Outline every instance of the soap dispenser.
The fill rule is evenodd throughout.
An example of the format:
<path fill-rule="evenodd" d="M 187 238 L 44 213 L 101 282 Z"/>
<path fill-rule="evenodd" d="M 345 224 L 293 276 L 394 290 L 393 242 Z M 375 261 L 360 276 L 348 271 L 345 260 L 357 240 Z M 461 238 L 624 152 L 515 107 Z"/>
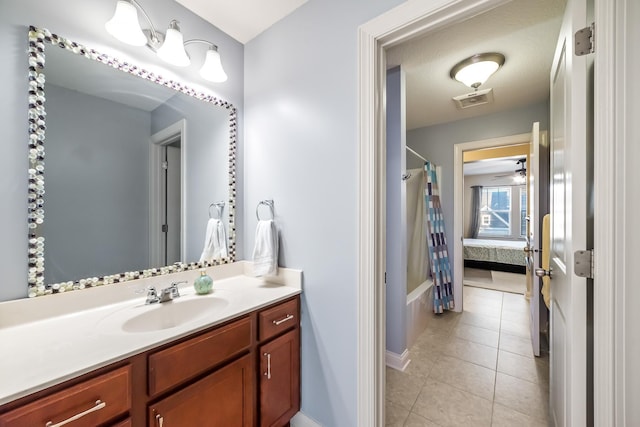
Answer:
<path fill-rule="evenodd" d="M 200 269 L 200 276 L 196 278 L 194 282 L 194 286 L 196 293 L 201 295 L 210 293 L 212 289 L 213 283 L 213 279 L 207 275 L 205 269 Z"/>

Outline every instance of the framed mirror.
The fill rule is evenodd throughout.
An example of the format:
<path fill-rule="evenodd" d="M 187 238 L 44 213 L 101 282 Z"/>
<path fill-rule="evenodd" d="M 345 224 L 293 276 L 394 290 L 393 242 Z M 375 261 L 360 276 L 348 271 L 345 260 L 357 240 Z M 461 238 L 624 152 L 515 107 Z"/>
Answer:
<path fill-rule="evenodd" d="M 28 293 L 31 297 L 97 286 L 235 261 L 235 184 L 237 113 L 233 105 L 216 97 L 198 92 L 179 82 L 168 80 L 133 64 L 121 61 L 40 28 L 29 27 L 29 189 L 28 199 L 29 249 Z"/>

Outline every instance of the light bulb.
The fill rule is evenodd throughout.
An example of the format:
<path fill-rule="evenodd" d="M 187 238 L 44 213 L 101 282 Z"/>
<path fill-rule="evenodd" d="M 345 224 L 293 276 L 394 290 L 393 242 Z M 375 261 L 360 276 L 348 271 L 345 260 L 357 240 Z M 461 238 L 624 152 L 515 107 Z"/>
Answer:
<path fill-rule="evenodd" d="M 165 36 L 164 42 L 157 52 L 158 57 L 166 62 L 176 66 L 184 67 L 190 65 L 190 60 L 184 48 L 183 36 L 178 25 L 178 22 L 174 20 L 170 24 Z"/>
<path fill-rule="evenodd" d="M 147 43 L 147 39 L 140 26 L 136 8 L 130 1 L 124 0 L 118 0 L 115 12 L 111 20 L 105 23 L 106 30 L 113 36 L 119 40 L 127 44 L 137 46 L 143 46 Z"/>
<path fill-rule="evenodd" d="M 224 70 L 221 63 L 221 59 L 217 49 L 211 47 L 206 53 L 205 61 L 200 71 L 200 75 L 205 79 L 212 82 L 223 82 L 227 80 L 227 75 Z"/>

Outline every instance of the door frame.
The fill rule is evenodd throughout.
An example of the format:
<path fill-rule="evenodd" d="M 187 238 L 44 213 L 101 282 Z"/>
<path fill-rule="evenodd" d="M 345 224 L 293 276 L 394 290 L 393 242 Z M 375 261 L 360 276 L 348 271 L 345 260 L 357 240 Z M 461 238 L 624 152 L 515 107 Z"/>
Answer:
<path fill-rule="evenodd" d="M 182 261 L 185 262 L 186 246 L 186 191 L 187 185 L 186 150 L 187 146 L 186 129 L 186 120 L 182 119 L 151 135 L 149 142 L 149 266 L 164 266 L 164 262 L 160 262 L 161 256 L 160 246 L 161 236 L 160 230 L 162 225 L 162 213 L 156 207 L 160 205 L 162 199 L 160 182 L 162 171 L 162 147 L 170 144 L 179 139 L 181 146 L 181 193 L 180 246 Z"/>
<path fill-rule="evenodd" d="M 459 208 L 454 209 L 454 217 L 453 238 L 454 270 L 453 274 L 454 278 L 454 294 L 456 302 L 456 307 L 455 311 L 462 311 L 464 306 L 463 295 L 463 279 L 464 275 L 463 248 L 464 222 L 464 210 L 458 207 L 464 206 L 464 178 L 463 169 L 464 163 L 463 156 L 465 151 L 502 147 L 527 143 L 531 137 L 531 133 L 523 133 L 514 135 L 454 144 L 454 206 Z"/>
<path fill-rule="evenodd" d="M 358 162 L 359 171 L 358 194 L 357 338 L 357 425 L 383 426 L 384 420 L 385 289 L 384 284 L 386 231 L 385 226 L 386 195 L 385 190 L 385 101 L 386 49 L 417 36 L 451 25 L 504 4 L 510 0 L 410 0 L 360 26 L 358 30 Z M 594 18 L 598 25 L 598 53 L 595 58 L 594 89 L 594 182 L 594 243 L 599 255 L 596 259 L 594 298 L 599 301 L 594 307 L 594 425 L 615 425 L 615 420 L 624 420 L 624 377 L 620 343 L 622 339 L 624 315 L 614 310 L 625 287 L 624 276 L 615 273 L 624 271 L 624 261 L 630 257 L 624 255 L 624 220 L 616 212 L 625 209 L 624 201 L 615 194 L 624 189 L 624 169 L 615 169 L 626 146 L 631 148 L 633 132 L 620 132 L 634 125 L 623 121 L 628 108 L 625 103 L 625 89 L 633 74 L 625 73 L 633 64 L 625 63 L 625 34 L 630 31 L 625 26 L 625 11 L 632 0 L 614 2 L 595 0 Z"/>

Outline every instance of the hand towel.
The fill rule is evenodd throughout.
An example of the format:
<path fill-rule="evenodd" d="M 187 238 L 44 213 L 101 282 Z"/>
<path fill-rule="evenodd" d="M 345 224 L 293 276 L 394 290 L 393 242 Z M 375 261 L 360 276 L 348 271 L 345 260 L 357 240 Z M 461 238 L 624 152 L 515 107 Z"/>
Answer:
<path fill-rule="evenodd" d="M 257 277 L 267 275 L 276 275 L 278 266 L 278 235 L 274 220 L 260 220 L 257 225 L 255 237 L 255 244 L 253 254 L 254 275 Z"/>
<path fill-rule="evenodd" d="M 206 231 L 204 247 L 199 260 L 201 262 L 206 261 L 211 262 L 218 259 L 228 257 L 228 252 L 226 234 L 223 222 L 219 219 L 212 218 L 208 220 Z"/>

